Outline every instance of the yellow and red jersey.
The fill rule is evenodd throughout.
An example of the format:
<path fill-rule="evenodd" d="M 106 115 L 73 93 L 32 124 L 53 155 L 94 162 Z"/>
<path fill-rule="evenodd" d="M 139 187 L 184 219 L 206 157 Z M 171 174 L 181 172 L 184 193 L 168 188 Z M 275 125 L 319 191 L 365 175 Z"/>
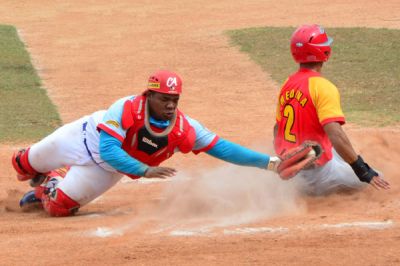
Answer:
<path fill-rule="evenodd" d="M 278 127 L 278 131 L 275 140 L 275 150 L 278 155 L 288 149 L 298 146 L 306 140 L 311 140 L 320 143 L 325 152 L 317 162 L 318 165 L 323 165 L 332 158 L 332 145 L 328 137 L 323 128 L 323 126 L 331 122 L 345 123 L 345 119 L 340 104 L 340 95 L 336 86 L 316 72 L 312 70 L 301 68 L 300 70 L 289 77 L 284 84 L 279 94 L 276 119 Z"/>

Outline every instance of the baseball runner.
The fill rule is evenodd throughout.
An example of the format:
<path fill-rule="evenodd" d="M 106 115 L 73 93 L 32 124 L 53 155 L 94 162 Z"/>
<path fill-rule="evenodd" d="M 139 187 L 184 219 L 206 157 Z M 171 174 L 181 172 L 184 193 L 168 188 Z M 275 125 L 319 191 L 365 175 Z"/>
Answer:
<path fill-rule="evenodd" d="M 167 71 L 158 71 L 149 78 L 147 88 L 141 95 L 129 96 L 118 100 L 107 110 L 99 111 L 63 126 L 42 140 L 25 149 L 20 150 L 13 155 L 12 164 L 17 173 L 18 180 L 23 181 L 30 180 L 30 184 L 34 189 L 25 194 L 20 202 L 21 207 L 36 205 L 42 206 L 45 211 L 52 216 L 69 216 L 77 212 L 79 208 L 87 204 L 105 192 L 119 181 L 124 174 L 134 179 L 142 177 L 151 178 L 169 178 L 177 172 L 174 168 L 158 166 L 177 152 L 197 154 L 203 152 L 220 159 L 239 165 L 257 167 L 276 171 L 281 159 L 273 157 L 246 148 L 219 137 L 195 120 L 185 115 L 177 108 L 182 88 L 181 78 L 175 73 Z"/>
<path fill-rule="evenodd" d="M 352 189 L 362 189 L 368 183 L 377 189 L 390 189 L 389 184 L 356 153 L 341 126 L 345 123 L 345 118 L 341 108 L 339 92 L 335 85 L 320 75 L 324 62 L 328 61 L 331 51 L 332 38 L 328 37 L 324 29 L 317 25 L 305 25 L 296 29 L 291 38 L 291 52 L 294 59 L 299 65 L 299 70 L 287 79 L 280 90 L 277 107 L 276 122 L 274 129 L 274 144 L 276 153 L 282 157 L 287 153 L 302 146 L 306 141 L 313 141 L 320 148 L 316 149 L 318 156 L 313 164 L 308 165 L 296 175 L 305 180 L 306 186 L 306 192 L 318 195 L 329 193 L 343 188 Z M 280 177 L 285 178 L 290 178 L 296 173 L 292 172 Z"/>

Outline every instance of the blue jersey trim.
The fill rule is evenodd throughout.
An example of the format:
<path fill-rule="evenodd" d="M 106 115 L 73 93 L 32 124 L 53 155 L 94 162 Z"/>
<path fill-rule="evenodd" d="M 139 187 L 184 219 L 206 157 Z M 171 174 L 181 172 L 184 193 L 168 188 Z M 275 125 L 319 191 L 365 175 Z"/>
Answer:
<path fill-rule="evenodd" d="M 214 146 L 209 150 L 206 153 L 219 159 L 235 164 L 243 166 L 251 166 L 266 169 L 270 159 L 268 155 L 251 150 L 240 145 L 221 138 L 220 138 Z"/>
<path fill-rule="evenodd" d="M 124 151 L 121 147 L 122 143 L 117 139 L 110 135 L 104 131 L 100 132 L 99 150 L 101 159 L 103 160 L 120 172 L 134 175 L 139 176 L 144 176 L 145 172 L 149 166 L 146 165 L 132 157 Z"/>

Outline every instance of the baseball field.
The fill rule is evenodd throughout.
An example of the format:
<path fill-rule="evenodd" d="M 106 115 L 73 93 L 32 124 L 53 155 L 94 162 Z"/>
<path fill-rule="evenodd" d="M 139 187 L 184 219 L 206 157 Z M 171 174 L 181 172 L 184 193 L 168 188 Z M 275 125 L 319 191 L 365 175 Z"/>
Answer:
<path fill-rule="evenodd" d="M 284 0 L 220 1 L 145 0 L 97 1 L 0 1 L 0 24 L 14 26 L 25 47 L 17 42 L 15 47 L 27 53 L 3 53 L 7 49 L 5 34 L 13 27 L 1 26 L 0 47 L 1 120 L 0 147 L 0 265 L 322 265 L 400 265 L 400 182 L 397 172 L 400 164 L 399 83 L 400 72 L 399 57 L 400 4 L 398 0 L 388 0 L 381 3 L 369 0 L 297 1 Z M 277 175 L 260 170 L 229 165 L 203 154 L 176 155 L 164 164 L 179 169 L 177 176 L 165 181 L 124 179 L 102 196 L 80 210 L 77 216 L 65 218 L 51 218 L 42 212 L 22 212 L 17 203 L 28 187 L 27 183 L 18 182 L 9 160 L 13 152 L 39 139 L 59 125 L 101 109 L 105 109 L 120 97 L 142 92 L 151 73 L 159 69 L 174 70 L 182 76 L 184 89 L 179 108 L 222 137 L 263 152 L 272 153 L 272 128 L 275 121 L 275 99 L 283 78 L 295 69 L 289 54 L 276 57 L 286 35 L 281 35 L 300 24 L 318 23 L 331 30 L 337 44 L 325 72 L 339 87 L 349 121 L 344 127 L 356 150 L 372 165 L 383 172 L 392 187 L 390 191 L 376 191 L 370 187 L 360 193 L 331 195 L 324 197 L 306 197 L 298 194 L 296 180 L 282 182 Z M 2 63 L 14 58 L 21 56 L 18 67 L 4 67 Z M 359 82 L 363 74 L 367 80 L 375 76 L 383 82 Z M 268 54 L 255 44 L 271 45 Z M 273 38 L 258 38 L 268 31 Z M 351 59 L 343 56 L 347 51 L 353 51 Z M 20 89 L 28 83 L 33 85 L 27 90 Z M 390 52 L 376 58 L 381 50 Z M 346 76 L 347 72 L 354 73 L 354 78 Z M 11 70 L 23 76 L 12 76 Z M 381 47 L 376 50 L 362 48 Z"/>

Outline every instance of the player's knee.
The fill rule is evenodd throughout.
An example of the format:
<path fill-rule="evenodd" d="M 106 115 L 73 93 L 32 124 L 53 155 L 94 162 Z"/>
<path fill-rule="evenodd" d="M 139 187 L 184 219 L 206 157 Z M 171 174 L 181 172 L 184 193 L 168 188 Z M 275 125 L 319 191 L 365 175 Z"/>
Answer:
<path fill-rule="evenodd" d="M 24 181 L 32 178 L 39 174 L 31 165 L 28 158 L 30 148 L 26 148 L 28 149 L 22 149 L 17 152 L 13 154 L 12 160 L 12 165 L 14 169 L 15 169 L 17 173 L 17 177 L 20 181 Z"/>
<path fill-rule="evenodd" d="M 49 215 L 57 217 L 62 217 L 74 215 L 78 211 L 80 206 L 77 202 L 73 200 L 61 190 L 58 188 L 48 194 L 44 194 L 42 197 L 42 203 L 45 210 Z"/>

